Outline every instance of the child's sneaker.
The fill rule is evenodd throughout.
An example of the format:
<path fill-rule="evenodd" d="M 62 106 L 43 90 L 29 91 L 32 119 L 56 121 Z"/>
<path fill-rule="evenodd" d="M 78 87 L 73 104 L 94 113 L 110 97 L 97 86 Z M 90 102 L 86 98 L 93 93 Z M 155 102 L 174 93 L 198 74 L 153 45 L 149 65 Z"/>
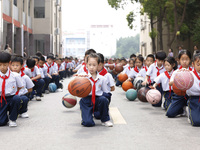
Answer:
<path fill-rule="evenodd" d="M 36 96 L 36 101 L 41 101 L 41 97 L 40 96 Z"/>
<path fill-rule="evenodd" d="M 113 123 L 109 120 L 110 121 L 102 122 L 102 125 L 108 127 L 113 127 Z"/>
<path fill-rule="evenodd" d="M 64 91 L 60 88 L 59 88 L 55 91 L 57 92 L 61 92 Z"/>
<path fill-rule="evenodd" d="M 19 115 L 21 118 L 29 118 L 29 116 L 27 112 L 23 113 Z"/>
<path fill-rule="evenodd" d="M 17 125 L 16 121 L 13 121 L 9 120 L 9 127 L 17 127 Z"/>
<path fill-rule="evenodd" d="M 41 97 L 44 97 L 43 93 L 42 95 L 41 93 Z"/>
<path fill-rule="evenodd" d="M 45 94 L 49 94 L 50 93 L 49 90 L 45 90 Z"/>

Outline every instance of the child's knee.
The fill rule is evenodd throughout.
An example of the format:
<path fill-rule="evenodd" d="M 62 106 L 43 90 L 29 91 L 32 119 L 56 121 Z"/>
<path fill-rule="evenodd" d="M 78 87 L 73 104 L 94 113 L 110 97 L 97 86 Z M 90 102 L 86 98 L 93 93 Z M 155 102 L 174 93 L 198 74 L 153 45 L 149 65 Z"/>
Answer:
<path fill-rule="evenodd" d="M 174 118 L 175 116 L 173 112 L 171 111 L 167 111 L 166 114 L 166 116 L 170 118 Z"/>
<path fill-rule="evenodd" d="M 83 120 L 82 125 L 86 127 L 90 127 L 95 126 L 95 125 L 94 121 L 90 120 L 86 121 L 84 121 Z"/>

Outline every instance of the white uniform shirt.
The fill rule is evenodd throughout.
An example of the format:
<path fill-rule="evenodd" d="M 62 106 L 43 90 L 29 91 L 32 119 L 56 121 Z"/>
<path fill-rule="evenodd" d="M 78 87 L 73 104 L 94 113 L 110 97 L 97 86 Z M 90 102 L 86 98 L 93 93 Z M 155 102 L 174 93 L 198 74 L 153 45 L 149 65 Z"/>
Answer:
<path fill-rule="evenodd" d="M 153 80 L 157 77 L 157 73 L 158 71 L 156 67 L 157 67 L 157 62 L 152 64 L 149 66 L 147 73 L 146 71 L 146 75 L 150 76 L 151 77 L 151 81 L 155 81 Z M 158 69 L 162 69 L 158 72 L 160 72 L 160 74 L 166 71 L 164 67 L 162 66 Z"/>
<path fill-rule="evenodd" d="M 78 74 L 86 73 L 84 69 L 85 65 L 84 65 L 77 71 L 77 75 Z M 86 69 L 87 69 L 87 68 L 86 67 Z"/>
<path fill-rule="evenodd" d="M 123 69 L 127 68 L 128 66 L 129 68 L 129 64 L 125 64 L 127 65 L 123 66 Z"/>
<path fill-rule="evenodd" d="M 153 80 L 158 84 L 160 84 L 161 82 L 162 86 L 163 91 L 169 91 L 170 90 L 169 86 L 170 88 L 169 84 L 169 80 L 165 73 L 162 73 Z M 173 72 L 173 71 L 169 73 L 168 71 L 169 76 L 171 76 Z M 171 85 L 171 90 L 173 90 L 172 86 Z"/>
<path fill-rule="evenodd" d="M 63 63 L 59 66 L 61 67 L 58 66 L 58 71 L 66 70 L 65 69 L 65 67 Z"/>
<path fill-rule="evenodd" d="M 194 83 L 190 89 L 186 90 L 186 94 L 189 96 L 200 96 L 200 81 L 193 72 L 194 71 L 190 71 L 194 78 Z M 200 73 L 197 72 L 197 73 L 200 77 Z"/>
<path fill-rule="evenodd" d="M 52 75 L 54 72 L 54 68 L 50 65 L 47 63 L 46 64 L 45 62 L 44 67 L 47 71 L 48 74 Z M 49 71 L 48 73 L 48 69 L 49 67 Z"/>
<path fill-rule="evenodd" d="M 95 95 L 98 96 L 102 96 L 103 94 L 103 92 L 108 93 L 109 93 L 108 89 L 107 88 L 107 83 L 108 85 L 106 78 L 105 77 L 100 75 L 97 73 L 97 75 L 96 79 L 93 80 L 98 82 L 95 83 Z M 88 76 L 87 78 L 89 79 L 92 85 L 92 88 L 94 83 L 91 81 L 90 77 L 92 77 L 90 73 L 88 73 Z M 89 95 L 91 96 L 92 94 L 92 90 Z M 87 75 L 86 73 L 83 73 L 83 75 Z"/>
<path fill-rule="evenodd" d="M 128 77 L 133 78 L 133 79 L 137 77 L 137 74 L 140 72 L 136 72 L 135 69 L 136 68 L 133 68 L 128 76 Z M 141 69 L 140 70 L 137 66 L 138 71 L 142 70 Z"/>
<path fill-rule="evenodd" d="M 31 69 L 30 69 L 26 67 L 24 71 L 24 73 L 28 76 L 30 77 L 28 78 L 32 78 L 38 76 L 36 75 L 41 75 L 41 74 L 37 66 L 34 66 L 34 68 L 32 72 Z"/>
<path fill-rule="evenodd" d="M 127 67 L 121 72 L 127 74 L 128 76 L 132 74 L 131 73 L 134 68 Z"/>
<path fill-rule="evenodd" d="M 9 70 L 5 73 L 7 74 L 3 74 L 0 70 L 0 76 L 9 76 L 9 78 L 5 80 L 5 96 L 11 96 L 15 95 L 17 91 L 17 87 L 22 88 L 23 86 L 21 79 L 21 77 L 18 73 L 14 72 L 13 72 L 8 69 Z M 2 93 L 2 86 L 3 80 L 4 79 L 0 78 L 0 96 Z M 10 73 L 10 77 L 9 75 Z"/>
<path fill-rule="evenodd" d="M 67 63 L 65 61 L 61 64 L 63 65 L 65 70 L 66 70 L 67 66 Z"/>
<path fill-rule="evenodd" d="M 43 65 L 42 69 L 40 66 L 41 71 L 42 70 L 44 77 L 47 77 L 47 67 L 46 69 Z"/>
<path fill-rule="evenodd" d="M 53 69 L 53 73 L 58 73 L 58 67 L 57 63 L 53 62 L 51 65 Z"/>
<path fill-rule="evenodd" d="M 40 72 L 41 76 L 41 78 L 45 78 L 43 71 L 43 69 L 37 66 Z"/>
<path fill-rule="evenodd" d="M 142 68 L 136 76 L 137 77 L 141 77 L 145 78 L 146 76 L 146 72 L 147 72 L 145 68 Z M 153 81 L 152 77 L 150 77 L 150 80 Z M 148 67 L 146 65 L 146 67 L 148 71 Z"/>
<path fill-rule="evenodd" d="M 23 86 L 22 90 L 21 88 L 18 94 L 19 96 L 24 95 L 28 92 L 28 89 L 30 89 L 34 87 L 34 84 L 30 78 L 26 75 L 25 75 L 21 77 L 21 79 Z M 20 76 L 21 76 L 21 72 L 20 71 Z"/>

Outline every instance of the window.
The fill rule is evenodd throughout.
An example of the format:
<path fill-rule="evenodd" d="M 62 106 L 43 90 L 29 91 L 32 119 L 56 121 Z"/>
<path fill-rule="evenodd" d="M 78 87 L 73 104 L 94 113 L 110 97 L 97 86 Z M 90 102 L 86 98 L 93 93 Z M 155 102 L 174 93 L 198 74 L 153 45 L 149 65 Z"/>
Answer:
<path fill-rule="evenodd" d="M 45 0 L 34 0 L 34 17 L 37 18 L 45 18 Z"/>
<path fill-rule="evenodd" d="M 17 5 L 17 0 L 14 0 L 13 3 L 16 7 Z"/>
<path fill-rule="evenodd" d="M 45 41 L 43 40 L 35 40 L 35 48 L 36 52 L 41 51 L 39 52 L 44 53 Z"/>

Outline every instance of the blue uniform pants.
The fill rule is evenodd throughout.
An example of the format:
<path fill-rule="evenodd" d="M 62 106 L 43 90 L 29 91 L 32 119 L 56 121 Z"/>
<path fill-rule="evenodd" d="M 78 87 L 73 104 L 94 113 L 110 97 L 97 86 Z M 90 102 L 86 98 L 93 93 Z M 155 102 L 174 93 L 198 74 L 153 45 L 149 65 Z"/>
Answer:
<path fill-rule="evenodd" d="M 191 125 L 194 126 L 200 126 L 200 103 L 199 99 L 200 97 L 198 96 L 191 96 L 190 98 L 189 96 L 188 102 L 189 114 L 189 118 L 191 121 Z"/>
<path fill-rule="evenodd" d="M 27 112 L 28 108 L 27 110 L 28 106 L 28 104 L 29 100 L 27 96 L 23 95 L 20 96 L 21 102 L 21 106 L 19 111 L 19 115 L 20 114 Z"/>
<path fill-rule="evenodd" d="M 122 85 L 122 81 L 121 83 L 117 78 L 116 82 L 116 86 L 118 86 Z"/>
<path fill-rule="evenodd" d="M 163 91 L 165 100 L 164 105 L 164 109 L 165 107 L 166 111 L 171 103 L 172 95 L 173 95 L 173 91 L 171 91 L 171 94 L 169 91 L 165 91 L 164 93 Z"/>
<path fill-rule="evenodd" d="M 35 85 L 33 89 L 34 90 L 36 90 L 36 96 L 41 96 L 42 94 L 42 90 L 45 84 L 45 81 L 42 79 L 38 79 L 37 81 L 33 81 L 33 82 Z M 33 93 L 33 92 L 32 91 L 32 93 Z"/>
<path fill-rule="evenodd" d="M 13 121 L 16 121 L 18 116 L 19 110 L 21 103 L 21 101 L 20 96 L 16 95 L 14 96 L 10 96 L 6 97 L 7 105 L 4 99 L 2 100 L 2 104 L 0 104 L 0 126 L 3 126 L 7 124 L 8 120 L 8 116 L 7 112 L 9 111 L 9 119 Z"/>
<path fill-rule="evenodd" d="M 93 96 L 88 96 L 86 97 L 81 99 L 80 102 L 80 106 L 82 118 L 82 125 L 87 126 L 85 127 L 90 127 L 95 125 L 95 122 L 94 124 L 92 113 L 93 115 L 93 108 L 92 99 L 91 101 L 92 97 Z M 110 120 L 110 118 L 108 112 L 109 111 L 108 104 L 109 104 L 108 99 L 103 96 L 96 96 L 95 101 L 96 99 L 95 103 L 95 107 L 100 113 L 100 117 L 102 122 L 105 122 Z"/>
<path fill-rule="evenodd" d="M 45 93 L 45 90 L 48 90 L 48 87 L 51 79 L 47 76 L 44 78 L 43 79 L 45 82 L 44 88 L 43 88 L 42 92 Z"/>
<path fill-rule="evenodd" d="M 64 78 L 65 72 L 66 71 L 60 71 L 59 73 L 60 77 L 60 81 L 61 80 Z"/>
<path fill-rule="evenodd" d="M 59 80 L 60 76 L 58 75 L 52 75 L 52 79 L 51 79 L 50 83 L 55 82 L 56 85 L 58 89 L 59 87 Z"/>
<path fill-rule="evenodd" d="M 166 115 L 167 116 L 170 118 L 176 117 L 178 115 L 183 113 L 183 107 L 187 105 L 187 101 L 188 97 L 187 95 L 183 96 L 179 96 L 174 93 L 172 96 L 171 104 L 169 106 L 167 110 Z"/>

